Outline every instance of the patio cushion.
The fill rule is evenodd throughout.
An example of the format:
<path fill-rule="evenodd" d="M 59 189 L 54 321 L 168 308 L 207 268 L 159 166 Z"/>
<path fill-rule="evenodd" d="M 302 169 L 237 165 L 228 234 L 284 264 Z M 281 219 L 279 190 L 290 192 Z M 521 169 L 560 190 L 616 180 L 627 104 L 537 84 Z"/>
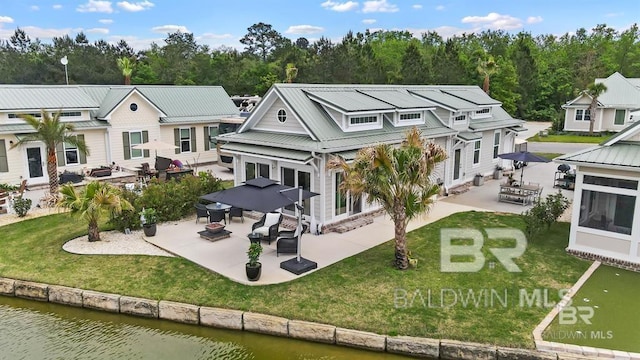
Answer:
<path fill-rule="evenodd" d="M 266 237 L 267 236 L 269 236 L 269 227 L 267 226 L 261 226 L 263 227 L 259 227 L 253 230 L 253 233 L 259 234 Z"/>
<path fill-rule="evenodd" d="M 271 226 L 279 223 L 281 214 L 279 213 L 267 213 L 265 217 L 265 220 L 263 226 L 267 228 Z M 268 234 L 268 229 L 267 231 L 267 236 Z"/>

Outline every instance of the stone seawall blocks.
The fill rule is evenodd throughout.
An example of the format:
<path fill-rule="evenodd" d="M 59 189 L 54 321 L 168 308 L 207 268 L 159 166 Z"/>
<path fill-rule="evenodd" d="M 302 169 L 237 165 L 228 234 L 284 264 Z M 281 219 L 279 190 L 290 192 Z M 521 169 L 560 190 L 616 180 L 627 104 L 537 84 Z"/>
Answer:
<path fill-rule="evenodd" d="M 243 316 L 243 321 L 244 329 L 250 331 L 267 334 L 282 336 L 288 336 L 288 319 L 269 315 L 245 312 Z"/>
<path fill-rule="evenodd" d="M 182 303 L 173 302 L 169 301 L 159 301 L 159 318 L 179 322 L 191 324 L 199 324 L 199 307 L 194 305 Z"/>
<path fill-rule="evenodd" d="M 289 336 L 294 338 L 326 343 L 335 343 L 335 337 L 336 327 L 331 325 L 321 324 L 317 323 L 293 320 L 289 320 Z"/>
<path fill-rule="evenodd" d="M 400 336 L 388 336 L 387 341 L 386 350 L 391 353 L 396 353 L 406 355 L 424 357 L 435 358 L 435 359 L 439 358 L 439 354 L 440 340 L 434 339 Z"/>
<path fill-rule="evenodd" d="M 83 297 L 83 307 L 87 308 L 96 309 L 102 310 L 110 312 L 119 312 L 119 301 L 120 295 L 112 294 L 90 291 L 84 291 L 82 295 Z"/>
<path fill-rule="evenodd" d="M 0 278 L 0 295 L 10 296 L 14 296 L 15 294 L 15 280 L 11 279 L 4 278 Z"/>
<path fill-rule="evenodd" d="M 48 298 L 49 302 L 56 303 L 73 306 L 82 307 L 83 305 L 83 291 L 80 289 L 62 286 L 50 285 L 49 290 Z"/>
<path fill-rule="evenodd" d="M 48 301 L 48 285 L 46 284 L 31 282 L 27 281 L 15 280 L 15 296 L 34 300 L 43 301 Z"/>
<path fill-rule="evenodd" d="M 138 316 L 154 318 L 159 318 L 159 302 L 156 300 L 152 300 L 140 298 L 124 296 L 121 296 L 119 300 L 120 312 L 125 314 L 129 314 Z"/>
<path fill-rule="evenodd" d="M 385 336 L 373 333 L 341 328 L 336 328 L 336 344 L 367 349 L 377 351 L 385 351 L 386 347 L 386 338 Z"/>
<path fill-rule="evenodd" d="M 496 348 L 491 346 L 480 344 L 462 342 L 450 340 L 442 340 L 440 347 L 440 358 L 443 359 L 455 360 L 459 359 L 472 360 L 495 360 L 497 356 L 496 352 Z"/>
<path fill-rule="evenodd" d="M 533 350 L 529 350 L 508 348 L 503 348 L 499 347 L 497 350 L 497 359 L 500 360 L 556 360 L 558 356 L 554 353 L 547 353 Z"/>
<path fill-rule="evenodd" d="M 200 324 L 213 327 L 239 330 L 243 329 L 243 311 L 206 307 L 200 307 Z"/>

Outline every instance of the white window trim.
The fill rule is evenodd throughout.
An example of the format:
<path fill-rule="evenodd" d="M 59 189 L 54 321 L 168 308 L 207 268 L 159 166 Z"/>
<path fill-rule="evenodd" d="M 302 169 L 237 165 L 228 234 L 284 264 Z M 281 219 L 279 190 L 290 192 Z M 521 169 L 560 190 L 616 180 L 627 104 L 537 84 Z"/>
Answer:
<path fill-rule="evenodd" d="M 469 116 L 465 113 L 456 113 L 452 114 L 452 119 L 454 122 L 455 123 L 462 123 L 467 121 L 468 117 Z M 465 117 L 462 119 L 456 119 L 459 117 Z"/>
<path fill-rule="evenodd" d="M 279 123 L 285 123 L 288 118 L 289 115 L 286 109 L 283 108 L 279 108 L 276 113 L 276 119 L 278 122 Z M 283 112 L 284 116 L 284 120 L 281 121 L 280 118 L 280 112 Z"/>
<path fill-rule="evenodd" d="M 498 161 L 500 160 L 498 156 L 496 155 L 500 154 L 500 147 L 503 141 L 503 137 L 501 133 L 501 130 L 496 130 L 494 131 L 493 140 L 492 155 L 494 162 Z M 496 145 L 496 142 L 496 134 L 498 134 L 498 141 Z M 496 150 L 497 147 L 497 152 Z"/>
<path fill-rule="evenodd" d="M 144 150 L 140 150 L 141 155 L 138 157 L 139 156 L 134 156 L 133 151 L 138 149 L 133 149 L 133 146 L 138 145 L 138 143 L 134 144 L 132 141 L 132 133 L 139 133 L 140 135 L 140 144 L 144 143 L 143 132 L 142 130 L 130 130 L 129 132 L 128 130 L 129 142 L 129 147 L 130 159 L 143 159 L 144 157 Z"/>
<path fill-rule="evenodd" d="M 473 146 L 472 163 L 472 167 L 479 167 L 479 166 L 481 162 L 481 158 L 482 152 L 481 154 L 482 143 L 481 139 L 480 139 L 473 141 Z M 476 150 L 478 153 L 478 162 L 475 162 L 475 156 Z M 480 146 L 476 149 L 475 147 L 479 142 Z"/>
<path fill-rule="evenodd" d="M 221 135 L 219 133 L 219 127 L 218 125 L 212 126 L 214 125 L 206 127 L 208 128 L 208 136 L 209 138 L 204 140 L 209 142 L 209 151 L 217 151 L 217 142 L 214 138 L 213 142 L 214 140 L 213 144 L 212 141 L 213 137 L 211 135 L 211 129 L 214 128 L 218 130 L 218 135 L 215 136 Z"/>
<path fill-rule="evenodd" d="M 491 117 L 491 108 L 489 107 L 485 107 L 487 108 L 482 108 L 471 113 L 471 118 L 474 119 L 486 118 Z"/>
<path fill-rule="evenodd" d="M 77 146 L 76 146 L 72 148 L 67 148 L 67 143 L 63 141 L 63 154 L 64 158 L 65 166 L 76 166 L 81 164 L 80 157 L 80 151 Z M 75 163 L 68 163 L 66 153 L 67 155 L 67 151 L 75 151 L 76 155 L 77 162 Z M 72 135 L 77 138 L 77 135 Z"/>
<path fill-rule="evenodd" d="M 180 141 L 180 149 L 179 149 L 181 154 L 184 153 L 192 153 L 191 144 L 192 139 L 191 138 L 191 128 L 187 127 L 188 128 L 178 128 L 179 130 L 178 135 L 179 133 Z M 187 151 L 182 150 L 182 142 L 187 140 L 183 140 L 182 135 L 182 130 L 187 130 L 187 131 L 189 135 L 188 139 L 189 146 L 189 150 Z"/>
<path fill-rule="evenodd" d="M 589 120 L 585 119 L 585 115 L 588 110 L 590 114 L 590 109 L 588 108 L 576 108 L 575 110 L 574 117 L 574 121 L 590 121 L 591 117 L 591 113 L 590 115 L 590 119 Z M 582 111 L 582 114 L 579 119 L 578 117 L 578 111 Z"/>
<path fill-rule="evenodd" d="M 374 114 L 369 114 L 365 115 L 363 114 L 355 115 L 351 115 L 347 116 L 345 120 L 346 124 L 346 128 L 343 128 L 345 132 L 366 130 L 379 129 L 382 127 L 382 116 L 379 112 Z M 359 117 L 376 117 L 376 122 L 367 123 L 361 124 L 351 124 L 351 119 Z"/>
<path fill-rule="evenodd" d="M 628 112 L 626 109 L 615 109 L 614 113 L 613 124 L 615 126 L 623 126 L 627 124 Z M 616 124 L 616 113 L 619 111 L 624 111 L 623 121 L 622 124 Z"/>

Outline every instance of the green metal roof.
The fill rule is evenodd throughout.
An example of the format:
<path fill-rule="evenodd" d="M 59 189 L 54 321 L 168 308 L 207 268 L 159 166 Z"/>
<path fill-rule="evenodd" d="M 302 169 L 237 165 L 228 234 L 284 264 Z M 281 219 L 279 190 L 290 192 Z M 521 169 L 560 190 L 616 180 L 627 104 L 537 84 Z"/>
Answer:
<path fill-rule="evenodd" d="M 437 89 L 410 89 L 409 91 L 412 93 L 429 100 L 435 104 L 441 105 L 458 111 L 477 109 L 478 105 L 462 99 L 456 96 L 450 95 L 441 91 Z"/>
<path fill-rule="evenodd" d="M 464 131 L 457 134 L 458 135 L 455 136 L 464 141 L 471 141 L 478 140 L 482 138 L 482 134 L 481 133 L 477 133 L 465 131 Z"/>
<path fill-rule="evenodd" d="M 0 124 L 0 133 L 24 133 L 35 132 L 34 128 L 26 123 L 20 124 Z M 109 127 L 109 125 L 106 121 L 96 120 L 88 120 L 84 121 L 79 121 L 69 122 L 74 125 L 74 130 L 105 128 Z"/>
<path fill-rule="evenodd" d="M 611 145 L 622 140 L 623 140 L 629 136 L 633 136 L 640 128 L 640 120 L 630 125 L 625 128 L 610 138 L 600 143 L 600 145 Z"/>
<path fill-rule="evenodd" d="M 229 143 L 221 145 L 221 150 L 232 151 L 249 154 L 278 158 L 283 158 L 302 162 L 306 162 L 312 158 L 311 153 L 309 152 L 263 146 L 234 143 Z"/>
<path fill-rule="evenodd" d="M 636 168 L 640 168 L 640 143 L 636 142 L 625 142 L 621 141 L 609 146 L 599 146 L 591 148 L 575 153 L 561 156 L 555 159 L 556 162 L 568 162 L 577 163 L 585 165 L 589 164 L 598 165 L 609 165 Z"/>
<path fill-rule="evenodd" d="M 48 109 L 98 109 L 99 103 L 89 96 L 78 86 L 41 86 L 19 85 L 0 85 L 0 110 L 7 111 L 16 111 Z"/>
<path fill-rule="evenodd" d="M 342 157 L 344 160 L 349 161 L 354 160 L 359 150 L 349 150 L 347 151 L 337 152 L 332 155 L 334 155 Z"/>
<path fill-rule="evenodd" d="M 500 105 L 500 102 L 492 98 L 479 88 L 467 88 L 465 89 L 444 89 L 443 92 L 481 106 L 496 105 Z"/>
<path fill-rule="evenodd" d="M 405 90 L 404 92 L 397 90 L 358 90 L 362 93 L 394 106 L 395 108 L 404 109 L 412 109 L 433 107 L 429 103 L 415 96 L 408 94 Z"/>
<path fill-rule="evenodd" d="M 306 93 L 338 108 L 345 112 L 374 111 L 394 110 L 393 106 L 387 103 L 353 90 L 343 89 L 324 89 L 322 90 L 305 91 Z"/>

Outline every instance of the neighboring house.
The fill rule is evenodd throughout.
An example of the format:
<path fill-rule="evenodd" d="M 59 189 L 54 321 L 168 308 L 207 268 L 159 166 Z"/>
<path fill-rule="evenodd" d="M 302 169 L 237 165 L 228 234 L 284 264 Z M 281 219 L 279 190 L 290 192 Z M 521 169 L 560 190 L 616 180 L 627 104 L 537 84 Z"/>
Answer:
<path fill-rule="evenodd" d="M 46 168 L 46 153 L 44 144 L 36 142 L 10 149 L 19 137 L 35 130 L 18 117 L 19 114 L 29 114 L 39 117 L 42 110 L 51 113 L 61 112 L 62 120 L 74 124 L 76 135 L 84 138 L 90 150 L 88 155 L 62 143 L 57 152 L 59 171 L 79 172 L 84 169 L 113 163 L 126 168 L 133 168 L 145 162 L 153 166 L 155 162 L 155 152 L 132 149 L 134 145 L 152 140 L 156 140 L 179 146 L 175 151 L 168 150 L 159 151 L 158 155 L 179 159 L 184 163 L 202 163 L 215 162 L 217 158 L 215 138 L 221 117 L 238 116 L 239 111 L 223 88 L 218 86 L 111 86 L 89 85 L 53 86 L 0 85 L 0 182 L 12 184 L 19 183 L 21 179 L 27 179 L 29 184 L 48 183 Z"/>
<path fill-rule="evenodd" d="M 636 269 L 640 268 L 640 191 L 640 122 L 636 122 L 600 145 L 576 153 L 564 155 L 555 159 L 556 162 L 576 165 L 576 182 L 568 250 L 579 255 L 609 261 L 627 266 L 633 263 Z"/>
<path fill-rule="evenodd" d="M 258 176 L 268 177 L 290 186 L 298 186 L 322 194 L 304 203 L 304 211 L 312 223 L 328 226 L 378 210 L 378 204 L 368 205 L 366 199 L 339 193 L 337 186 L 343 180 L 340 172 L 326 170 L 326 164 L 332 155 L 338 155 L 348 160 L 353 160 L 357 151 L 364 147 L 381 143 L 401 144 L 409 127 L 417 126 L 425 136 L 444 148 L 449 155 L 448 160 L 437 166 L 432 179 L 448 188 L 470 182 L 477 173 L 489 175 L 501 161 L 496 154 L 513 151 L 515 134 L 522 129 L 523 121 L 513 119 L 501 108 L 501 104 L 487 95 L 478 86 L 429 86 L 274 84 L 236 133 L 218 136 L 222 150 L 234 156 L 235 180 L 236 185 Z M 293 207 L 282 212 L 293 214 Z"/>
<path fill-rule="evenodd" d="M 593 130 L 596 132 L 619 132 L 632 122 L 637 121 L 640 117 L 640 78 L 626 78 L 617 72 L 605 79 L 596 79 L 594 83 L 603 83 L 608 89 L 598 97 L 598 105 L 596 111 Z M 565 110 L 565 121 L 564 130 L 569 131 L 588 132 L 591 116 L 589 108 L 593 97 L 583 92 L 576 98 L 568 102 L 561 107 Z"/>

